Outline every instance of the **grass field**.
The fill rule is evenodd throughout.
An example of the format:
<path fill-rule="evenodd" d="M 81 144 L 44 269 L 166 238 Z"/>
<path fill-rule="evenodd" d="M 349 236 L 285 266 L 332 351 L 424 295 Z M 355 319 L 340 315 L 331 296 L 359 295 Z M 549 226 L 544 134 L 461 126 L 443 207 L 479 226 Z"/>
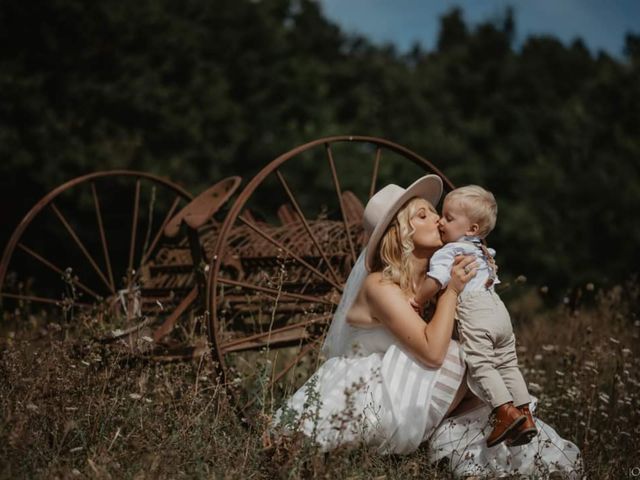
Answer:
<path fill-rule="evenodd" d="M 364 448 L 323 455 L 302 439 L 291 438 L 265 450 L 262 439 L 267 425 L 265 418 L 249 430 L 238 421 L 222 386 L 218 384 L 211 360 L 207 355 L 195 361 L 170 364 L 142 361 L 116 349 L 90 340 L 96 327 L 92 319 L 74 318 L 66 322 L 45 316 L 5 311 L 0 342 L 0 477 L 7 478 L 288 478 L 370 479 L 449 478 L 445 466 L 430 466 L 425 447 L 408 456 L 380 456 Z M 532 290 L 509 303 L 519 341 L 520 362 L 532 392 L 540 399 L 539 416 L 582 449 L 587 479 L 623 479 L 640 472 L 640 343 L 639 288 L 634 283 L 602 292 L 587 290 L 578 305 L 542 309 L 539 293 Z"/>

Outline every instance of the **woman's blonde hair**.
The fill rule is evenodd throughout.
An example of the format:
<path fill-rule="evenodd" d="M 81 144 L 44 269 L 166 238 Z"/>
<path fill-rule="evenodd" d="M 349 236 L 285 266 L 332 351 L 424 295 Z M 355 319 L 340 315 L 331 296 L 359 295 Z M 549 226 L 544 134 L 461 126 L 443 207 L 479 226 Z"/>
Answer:
<path fill-rule="evenodd" d="M 374 270 L 382 270 L 383 279 L 391 281 L 399 285 L 403 291 L 409 294 L 415 294 L 412 278 L 414 278 L 413 263 L 409 260 L 414 249 L 413 236 L 415 229 L 411 224 L 411 220 L 425 201 L 433 211 L 435 211 L 429 202 L 419 197 L 414 197 L 405 204 L 398 212 L 381 239 L 375 260 Z"/>

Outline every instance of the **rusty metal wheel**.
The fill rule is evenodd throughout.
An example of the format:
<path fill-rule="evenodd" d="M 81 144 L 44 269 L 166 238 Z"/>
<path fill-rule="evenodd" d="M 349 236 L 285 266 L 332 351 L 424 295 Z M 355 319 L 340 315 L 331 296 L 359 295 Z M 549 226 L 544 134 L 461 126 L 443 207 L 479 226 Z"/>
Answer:
<path fill-rule="evenodd" d="M 48 312 L 61 308 L 70 316 L 102 306 L 111 317 L 133 321 L 169 308 L 184 290 L 190 291 L 194 282 L 182 285 L 162 283 L 162 272 L 152 271 L 162 265 L 163 228 L 174 214 L 191 200 L 192 195 L 175 183 L 151 174 L 125 170 L 94 173 L 70 180 L 47 194 L 28 212 L 12 235 L 4 251 L 0 265 L 0 296 L 5 311 Z M 186 271 L 190 266 L 174 267 Z"/>
<path fill-rule="evenodd" d="M 431 162 L 399 145 L 379 138 L 354 136 L 340 136 L 316 140 L 294 149 L 275 159 L 256 175 L 237 198 L 219 232 L 207 286 L 208 330 L 213 355 L 243 417 L 251 419 L 256 411 L 269 413 L 280 400 L 294 391 L 311 375 L 320 360 L 319 351 L 326 327 L 338 302 L 348 274 L 364 243 L 364 235 L 361 223 L 363 207 L 368 199 L 380 186 L 390 183 L 406 185 L 425 173 L 438 173 L 451 189 L 451 184 Z"/>

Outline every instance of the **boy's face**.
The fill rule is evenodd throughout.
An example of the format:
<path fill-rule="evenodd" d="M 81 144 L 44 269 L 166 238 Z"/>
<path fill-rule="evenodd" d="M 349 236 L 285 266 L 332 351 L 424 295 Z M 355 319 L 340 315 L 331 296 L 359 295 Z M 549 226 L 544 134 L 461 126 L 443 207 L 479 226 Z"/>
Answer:
<path fill-rule="evenodd" d="M 455 200 L 451 200 L 445 199 L 443 206 L 443 213 L 439 223 L 439 227 L 441 234 L 442 242 L 447 243 L 454 242 L 466 235 L 477 235 L 478 225 L 470 220 L 467 216 L 460 202 Z"/>

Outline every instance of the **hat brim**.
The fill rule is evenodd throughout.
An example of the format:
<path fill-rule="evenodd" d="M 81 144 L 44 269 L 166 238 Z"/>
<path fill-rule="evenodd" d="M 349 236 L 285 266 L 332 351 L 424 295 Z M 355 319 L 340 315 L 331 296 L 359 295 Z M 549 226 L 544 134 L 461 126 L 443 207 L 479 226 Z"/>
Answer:
<path fill-rule="evenodd" d="M 426 200 L 436 207 L 441 197 L 443 190 L 443 183 L 441 178 L 437 175 L 429 174 L 417 180 L 408 187 L 405 191 L 388 209 L 385 214 L 377 224 L 370 236 L 366 246 L 367 252 L 366 251 L 365 265 L 368 271 L 371 271 L 378 248 L 379 242 L 386 231 L 389 224 L 395 217 L 398 211 L 411 199 L 415 197 L 422 198 Z"/>

